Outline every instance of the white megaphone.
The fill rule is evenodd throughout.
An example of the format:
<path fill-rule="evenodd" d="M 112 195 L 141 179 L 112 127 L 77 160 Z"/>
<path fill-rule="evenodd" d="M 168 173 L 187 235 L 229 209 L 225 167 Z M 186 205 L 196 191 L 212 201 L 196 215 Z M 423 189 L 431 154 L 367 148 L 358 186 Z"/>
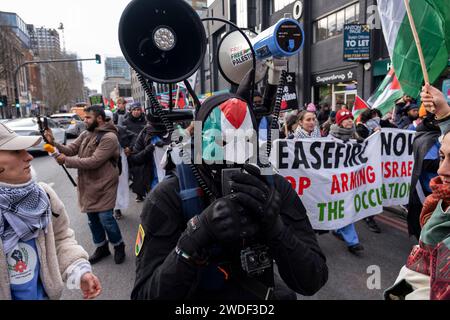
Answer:
<path fill-rule="evenodd" d="M 274 25 L 257 35 L 249 31 L 245 31 L 251 42 L 257 59 L 256 68 L 256 82 L 262 81 L 268 68 L 265 64 L 265 60 L 275 57 L 279 58 L 292 56 L 298 54 L 302 49 L 304 42 L 304 32 L 299 22 L 291 18 L 284 17 Z M 253 67 L 253 55 L 246 39 L 237 31 L 233 31 L 224 36 L 219 45 L 218 50 L 218 61 L 219 71 L 226 80 L 238 86 L 245 76 Z"/>

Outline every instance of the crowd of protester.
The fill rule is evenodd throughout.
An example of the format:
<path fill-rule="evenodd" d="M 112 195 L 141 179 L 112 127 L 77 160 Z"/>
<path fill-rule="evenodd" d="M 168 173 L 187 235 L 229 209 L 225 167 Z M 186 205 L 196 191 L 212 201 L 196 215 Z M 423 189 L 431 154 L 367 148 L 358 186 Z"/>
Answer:
<path fill-rule="evenodd" d="M 91 266 L 109 255 L 109 244 L 113 245 L 115 264 L 125 261 L 125 247 L 117 221 L 127 209 L 129 188 L 135 193 L 137 202 L 145 200 L 149 218 L 162 208 L 158 202 L 166 196 L 167 209 L 157 213 L 164 219 L 180 210 L 183 203 L 169 195 L 167 185 L 174 190 L 178 188 L 178 182 L 169 179 L 161 184 L 160 163 L 155 154 L 156 148 L 164 148 L 172 143 L 164 125 L 156 123 L 151 115 L 146 115 L 139 102 L 128 107 L 124 99 L 119 99 L 117 111 L 113 114 L 96 105 L 86 109 L 88 129 L 77 140 L 66 146 L 55 143 L 50 129 L 44 134 L 48 142 L 56 146 L 61 153 L 57 159 L 59 164 L 78 169 L 78 192 L 81 211 L 86 213 L 96 250 L 90 256 L 76 243 L 73 232 L 68 225 L 65 209 L 57 195 L 49 186 L 35 183 L 29 171 L 32 158 L 25 150 L 40 142 L 40 138 L 25 138 L 17 136 L 2 124 L 0 128 L 0 213 L 0 256 L 20 263 L 20 252 L 26 249 L 38 256 L 37 272 L 41 268 L 45 277 L 36 276 L 24 285 L 18 283 L 15 274 L 4 275 L 9 281 L 0 285 L 0 299 L 51 299 L 60 297 L 63 283 L 69 277 L 76 277 L 76 287 L 81 289 L 85 298 L 95 298 L 101 291 L 100 280 L 92 273 Z M 393 287 L 386 291 L 385 299 L 414 298 L 449 299 L 448 278 L 435 278 L 435 273 L 449 271 L 432 269 L 436 263 L 442 263 L 448 256 L 435 256 L 432 250 L 441 249 L 448 241 L 448 234 L 437 230 L 448 230 L 448 219 L 444 214 L 450 204 L 448 187 L 450 179 L 449 163 L 450 141 L 447 126 L 450 121 L 450 109 L 442 93 L 427 84 L 421 95 L 421 104 L 407 95 L 397 101 L 392 111 L 383 115 L 379 109 L 367 109 L 355 119 L 353 113 L 344 105 L 334 112 L 329 104 L 316 105 L 310 102 L 303 109 L 284 113 L 279 124 L 280 136 L 287 139 L 311 139 L 328 138 L 344 143 L 361 143 L 384 128 L 396 128 L 415 131 L 414 150 L 414 163 L 408 208 L 408 232 L 419 241 Z M 282 274 L 297 292 L 314 293 L 326 282 L 327 274 L 325 260 L 308 223 L 300 226 L 306 234 L 291 234 L 284 226 L 293 214 L 286 204 L 290 201 L 299 201 L 297 196 L 282 201 L 279 194 L 268 185 L 260 183 L 257 173 L 235 177 L 232 184 L 238 194 L 213 201 L 201 214 L 204 220 L 189 222 L 198 225 L 189 227 L 186 231 L 178 230 L 171 244 L 176 245 L 176 257 L 169 254 L 172 249 L 168 247 L 159 255 L 153 256 L 148 244 L 138 265 L 137 279 L 132 298 L 182 297 L 183 292 L 169 292 L 162 285 L 174 286 L 188 290 L 187 279 L 198 277 L 192 268 L 202 264 L 204 249 L 217 241 L 235 241 L 238 237 L 210 226 L 211 222 L 224 214 L 222 207 L 231 206 L 236 196 L 242 208 L 257 209 L 263 205 L 268 208 L 269 216 L 261 222 L 265 229 L 264 236 L 283 256 L 275 256 Z M 334 236 L 341 240 L 352 254 L 360 256 L 364 251 L 353 223 L 332 232 Z M 245 102 L 243 98 L 227 96 L 220 108 L 212 109 L 212 115 L 224 108 L 240 109 Z M 310 258 L 307 262 L 301 252 L 290 253 L 292 259 L 287 259 L 289 250 L 281 237 L 289 237 L 307 252 Z M 160 224 L 161 230 L 150 224 L 147 229 L 157 241 L 177 221 L 165 226 L 168 220 L 151 222 Z M 428 270 L 417 269 L 411 261 L 417 257 L 417 251 L 423 252 L 422 259 L 431 266 Z M 381 229 L 373 217 L 364 219 L 370 232 L 380 233 Z M 214 186 L 214 169 L 200 167 L 200 174 L 210 178 Z M 293 267 L 297 260 L 305 273 L 289 273 L 283 268 Z M 50 255 L 42 256 L 36 247 L 42 241 Z M 296 206 L 299 215 L 307 217 L 303 205 L 299 202 Z M 12 169 L 16 162 L 24 166 L 23 173 Z M 292 290 L 287 289 L 278 297 L 291 297 Z M 150 276 L 145 270 L 148 262 L 154 270 Z M 186 133 L 193 134 L 193 126 L 186 124 Z M 57 287 L 49 286 L 48 279 L 56 279 Z M 264 195 L 260 199 L 254 200 L 256 190 Z M 285 188 L 286 183 L 280 179 L 278 188 Z M 258 93 L 259 106 L 262 107 L 263 96 Z M 25 191 L 29 199 L 17 197 Z M 232 228 L 230 217 L 230 221 L 220 224 Z M 199 227 L 204 233 L 191 234 Z M 179 255 L 189 262 L 180 264 Z M 182 270 L 183 275 L 174 277 L 177 270 Z M 16 215 L 17 210 L 25 210 L 26 214 Z M 292 197 L 287 188 L 282 195 Z M 315 274 L 316 278 L 307 278 L 304 274 Z M 154 264 L 156 258 L 165 270 Z M 213 121 L 210 114 L 203 122 Z M 311 272 L 313 266 L 322 272 Z M 199 291 L 199 297 L 207 292 Z"/>

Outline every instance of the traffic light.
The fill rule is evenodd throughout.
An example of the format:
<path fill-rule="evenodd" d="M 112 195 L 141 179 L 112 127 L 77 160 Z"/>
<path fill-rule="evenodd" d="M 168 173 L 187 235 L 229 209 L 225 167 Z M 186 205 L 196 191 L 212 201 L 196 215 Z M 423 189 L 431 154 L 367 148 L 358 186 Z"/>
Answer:
<path fill-rule="evenodd" d="M 20 104 L 18 99 L 15 99 L 15 106 L 16 108 L 20 108 Z"/>
<path fill-rule="evenodd" d="M 97 64 L 101 64 L 101 57 L 98 53 L 97 55 L 96 53 L 95 58 Z"/>
<path fill-rule="evenodd" d="M 7 107 L 8 105 L 8 99 L 6 95 L 2 95 L 4 96 L 0 96 L 0 107 Z"/>

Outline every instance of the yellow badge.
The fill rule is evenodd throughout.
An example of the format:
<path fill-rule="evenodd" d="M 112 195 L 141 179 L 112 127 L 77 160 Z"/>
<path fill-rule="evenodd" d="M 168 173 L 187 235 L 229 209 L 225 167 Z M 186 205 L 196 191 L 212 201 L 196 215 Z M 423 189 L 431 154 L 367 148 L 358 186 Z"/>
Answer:
<path fill-rule="evenodd" d="M 135 252 L 136 256 L 138 256 L 142 248 L 144 241 L 145 237 L 145 233 L 143 228 L 141 224 L 140 223 L 138 232 L 137 234 L 135 248 Z"/>

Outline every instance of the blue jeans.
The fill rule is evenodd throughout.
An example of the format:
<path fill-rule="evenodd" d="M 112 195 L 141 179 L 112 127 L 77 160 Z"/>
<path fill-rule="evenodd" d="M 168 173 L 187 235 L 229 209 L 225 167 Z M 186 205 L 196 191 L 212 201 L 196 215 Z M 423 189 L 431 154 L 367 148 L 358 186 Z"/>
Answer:
<path fill-rule="evenodd" d="M 337 230 L 336 231 L 337 234 L 341 235 L 347 245 L 348 246 L 352 246 L 358 244 L 359 242 L 358 236 L 355 228 L 353 223 Z"/>
<path fill-rule="evenodd" d="M 87 213 L 88 217 L 88 223 L 92 233 L 93 237 L 94 244 L 98 247 L 102 246 L 107 243 L 106 240 L 106 233 L 110 243 L 115 247 L 123 242 L 120 230 L 116 220 L 114 219 L 113 214 L 113 210 L 108 211 Z"/>

